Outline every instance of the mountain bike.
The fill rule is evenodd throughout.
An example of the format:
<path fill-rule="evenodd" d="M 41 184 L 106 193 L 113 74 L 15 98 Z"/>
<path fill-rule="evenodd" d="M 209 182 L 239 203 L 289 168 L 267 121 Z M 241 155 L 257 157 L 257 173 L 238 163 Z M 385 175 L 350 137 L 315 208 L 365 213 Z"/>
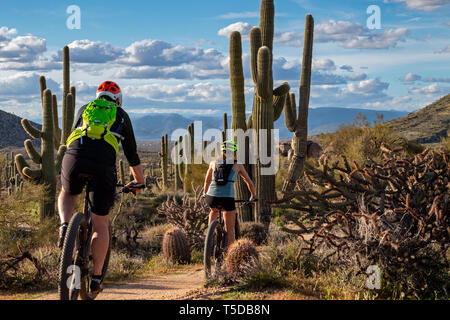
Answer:
<path fill-rule="evenodd" d="M 218 218 L 211 223 L 208 228 L 205 240 L 204 251 L 204 270 L 207 281 L 215 276 L 219 271 L 224 261 L 225 251 L 227 247 L 227 240 L 224 221 L 222 214 L 223 207 L 218 207 L 219 211 Z M 235 237 L 237 240 L 240 236 L 239 221 L 238 216 L 236 213 L 235 232 Z M 252 202 L 245 200 L 235 200 L 235 203 L 241 203 L 241 206 L 253 204 Z"/>
<path fill-rule="evenodd" d="M 91 247 L 91 242 L 93 234 L 93 229 L 91 215 L 91 203 L 88 190 L 93 177 L 88 175 L 82 175 L 81 178 L 85 181 L 86 189 L 83 213 L 77 212 L 71 219 L 67 229 L 60 260 L 59 276 L 58 291 L 60 300 L 77 300 L 79 296 L 84 300 L 93 300 L 98 296 L 90 291 L 90 276 L 93 267 Z M 119 193 L 129 193 L 134 191 L 131 189 L 145 189 L 145 184 L 136 183 L 129 187 L 119 184 L 115 187 L 122 187 Z M 102 277 L 101 281 L 103 282 L 108 267 L 111 249 L 111 227 L 110 229 L 110 238 L 109 245 L 102 270 Z"/>

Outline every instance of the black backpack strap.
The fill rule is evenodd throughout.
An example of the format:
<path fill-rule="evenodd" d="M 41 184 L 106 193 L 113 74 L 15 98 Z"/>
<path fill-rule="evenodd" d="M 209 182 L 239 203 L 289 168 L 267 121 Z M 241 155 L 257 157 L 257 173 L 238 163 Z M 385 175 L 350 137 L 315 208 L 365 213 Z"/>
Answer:
<path fill-rule="evenodd" d="M 120 130 L 121 130 L 124 123 L 125 122 L 123 114 L 123 109 L 121 108 L 117 108 L 116 119 L 110 130 L 111 133 L 115 136 L 121 140 L 124 140 L 124 138 L 121 134 L 120 136 Z"/>

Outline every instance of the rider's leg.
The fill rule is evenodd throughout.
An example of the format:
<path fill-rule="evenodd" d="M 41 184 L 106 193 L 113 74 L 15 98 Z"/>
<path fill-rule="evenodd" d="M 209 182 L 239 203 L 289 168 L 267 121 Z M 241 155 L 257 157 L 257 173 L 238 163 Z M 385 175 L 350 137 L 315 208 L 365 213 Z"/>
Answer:
<path fill-rule="evenodd" d="M 58 200 L 58 210 L 61 222 L 61 224 L 65 223 L 69 223 L 76 205 L 77 201 L 78 195 L 73 195 L 67 192 L 63 189 L 62 189 L 59 195 Z"/>
<path fill-rule="evenodd" d="M 224 213 L 225 229 L 227 236 L 227 249 L 235 240 L 235 228 L 236 214 L 236 210 L 232 211 L 225 211 Z"/>
<path fill-rule="evenodd" d="M 209 223 L 210 225 L 213 221 L 217 220 L 218 216 L 218 209 L 216 208 L 211 208 L 211 210 L 209 216 Z"/>
<path fill-rule="evenodd" d="M 92 220 L 93 230 L 92 243 L 91 245 L 93 257 L 94 270 L 93 274 L 96 276 L 101 276 L 102 272 L 103 265 L 105 260 L 109 245 L 109 216 L 100 216 L 92 213 Z"/>

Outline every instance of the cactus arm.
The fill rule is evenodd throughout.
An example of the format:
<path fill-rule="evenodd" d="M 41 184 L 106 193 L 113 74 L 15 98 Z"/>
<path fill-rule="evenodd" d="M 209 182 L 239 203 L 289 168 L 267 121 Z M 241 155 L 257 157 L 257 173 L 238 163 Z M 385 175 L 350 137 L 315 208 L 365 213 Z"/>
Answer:
<path fill-rule="evenodd" d="M 288 98 L 286 99 L 284 109 L 285 113 L 285 122 L 286 126 L 290 132 L 294 133 L 296 130 L 297 120 L 296 111 L 295 94 L 290 94 Z"/>
<path fill-rule="evenodd" d="M 58 112 L 57 99 L 56 95 L 53 95 L 52 98 L 52 104 L 53 120 L 54 134 L 55 148 L 57 151 L 60 145 L 60 133 L 58 116 Z"/>
<path fill-rule="evenodd" d="M 265 46 L 260 48 L 258 52 L 257 69 L 257 78 L 258 80 L 256 85 L 257 91 L 257 95 L 263 99 L 267 98 L 272 94 L 272 90 L 270 87 L 270 64 L 271 54 L 268 47 Z"/>
<path fill-rule="evenodd" d="M 255 27 L 251 29 L 250 36 L 250 40 L 251 62 L 251 72 L 253 81 L 256 86 L 258 79 L 258 61 L 257 63 L 258 55 L 258 51 L 259 49 L 262 45 L 261 33 L 261 29 L 257 27 Z"/>
<path fill-rule="evenodd" d="M 282 95 L 284 96 L 273 96 L 273 109 L 274 114 L 273 116 L 273 120 L 276 121 L 280 118 L 281 114 L 282 114 L 286 99 L 286 95 Z"/>
<path fill-rule="evenodd" d="M 55 168 L 57 173 L 60 173 L 61 170 L 62 162 L 64 155 L 67 150 L 67 148 L 65 145 L 61 145 L 58 150 L 57 155 L 55 161 Z"/>
<path fill-rule="evenodd" d="M 247 129 L 249 129 L 253 128 L 253 115 L 251 114 L 248 119 L 247 122 Z"/>
<path fill-rule="evenodd" d="M 19 154 L 15 156 L 15 163 L 18 171 L 20 175 L 24 178 L 29 179 L 27 176 L 25 176 L 23 171 L 25 167 L 26 168 L 29 167 L 28 163 L 27 163 L 22 154 Z M 7 179 L 9 175 L 7 174 Z M 8 173 L 8 171 L 6 172 Z"/>
<path fill-rule="evenodd" d="M 246 130 L 245 113 L 246 106 L 245 103 L 245 87 L 244 74 L 242 60 L 242 45 L 241 34 L 235 30 L 230 37 L 230 80 L 232 100 L 232 117 L 231 130 L 241 129 Z"/>
<path fill-rule="evenodd" d="M 41 138 L 42 134 L 42 132 L 31 125 L 31 124 L 28 119 L 23 119 L 22 118 L 21 123 L 24 129 L 32 138 L 37 139 Z"/>
<path fill-rule="evenodd" d="M 29 139 L 27 139 L 24 143 L 25 148 L 27 153 L 32 161 L 37 164 L 41 164 L 42 162 L 42 158 L 33 145 L 31 140 Z"/>
<path fill-rule="evenodd" d="M 46 78 L 43 76 L 42 75 L 39 79 L 40 88 L 41 100 L 42 103 L 43 99 L 43 94 L 46 89 L 47 89 L 46 82 Z"/>
<path fill-rule="evenodd" d="M 42 171 L 41 169 L 33 170 L 28 167 L 26 167 L 23 169 L 23 173 L 28 179 L 35 180 L 39 180 L 42 176 Z"/>

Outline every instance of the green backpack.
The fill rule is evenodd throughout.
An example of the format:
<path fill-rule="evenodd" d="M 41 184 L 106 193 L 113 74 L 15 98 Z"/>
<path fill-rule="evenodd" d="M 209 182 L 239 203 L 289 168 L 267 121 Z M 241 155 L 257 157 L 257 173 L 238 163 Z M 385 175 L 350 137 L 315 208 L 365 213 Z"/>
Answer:
<path fill-rule="evenodd" d="M 83 137 L 98 140 L 102 139 L 114 147 L 117 154 L 119 150 L 118 142 L 114 135 L 109 131 L 116 120 L 117 109 L 117 105 L 111 102 L 101 99 L 90 101 L 86 107 L 82 115 L 82 122 L 81 127 L 76 128 L 69 137 L 67 141 L 67 148 L 74 141 L 81 138 L 81 144 L 83 141 Z"/>

